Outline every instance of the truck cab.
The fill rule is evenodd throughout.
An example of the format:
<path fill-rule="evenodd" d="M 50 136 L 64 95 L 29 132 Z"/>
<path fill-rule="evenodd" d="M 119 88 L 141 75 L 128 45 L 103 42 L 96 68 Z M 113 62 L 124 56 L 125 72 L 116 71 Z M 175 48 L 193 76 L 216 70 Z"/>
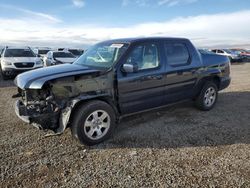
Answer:
<path fill-rule="evenodd" d="M 202 110 L 208 111 L 212 109 L 216 103 L 218 96 L 218 91 L 227 87 L 230 83 L 230 63 L 228 58 L 214 54 L 200 54 L 188 39 L 176 38 L 136 38 L 134 39 L 121 39 L 106 41 L 96 44 L 72 64 L 59 65 L 29 72 L 19 75 L 15 81 L 19 91 L 16 96 L 22 98 L 16 101 L 15 109 L 18 117 L 28 123 L 32 124 L 41 129 L 48 129 L 52 130 L 57 134 L 62 134 L 67 127 L 71 128 L 73 136 L 83 143 L 89 145 L 93 145 L 101 142 L 110 137 L 117 123 L 122 117 L 186 100 L 193 100 L 198 108 Z"/>

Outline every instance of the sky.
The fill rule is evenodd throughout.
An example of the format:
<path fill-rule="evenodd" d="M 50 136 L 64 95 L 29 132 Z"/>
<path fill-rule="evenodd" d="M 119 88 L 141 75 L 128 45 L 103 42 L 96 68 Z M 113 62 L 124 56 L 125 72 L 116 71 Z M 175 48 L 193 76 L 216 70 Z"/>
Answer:
<path fill-rule="evenodd" d="M 85 48 L 100 41 L 117 38 L 138 37 L 162 36 L 169 37 L 182 37 L 189 38 L 197 47 L 243 47 L 250 48 L 250 0 L 147 0 L 0 0 L 0 45 L 18 45 L 60 47 L 74 47 Z"/>

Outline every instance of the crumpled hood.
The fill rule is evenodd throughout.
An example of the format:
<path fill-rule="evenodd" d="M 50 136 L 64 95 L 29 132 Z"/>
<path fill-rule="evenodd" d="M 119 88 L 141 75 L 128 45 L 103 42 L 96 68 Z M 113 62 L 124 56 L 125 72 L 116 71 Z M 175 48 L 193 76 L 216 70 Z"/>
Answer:
<path fill-rule="evenodd" d="M 83 65 L 69 64 L 62 64 L 64 65 L 59 65 L 55 66 L 42 68 L 26 72 L 18 75 L 15 80 L 14 82 L 17 86 L 18 87 L 24 90 L 25 89 L 41 89 L 43 86 L 45 82 L 59 78 L 67 76 L 81 75 L 86 74 L 90 74 L 100 72 L 99 70 L 94 70 L 87 67 L 81 66 Z"/>

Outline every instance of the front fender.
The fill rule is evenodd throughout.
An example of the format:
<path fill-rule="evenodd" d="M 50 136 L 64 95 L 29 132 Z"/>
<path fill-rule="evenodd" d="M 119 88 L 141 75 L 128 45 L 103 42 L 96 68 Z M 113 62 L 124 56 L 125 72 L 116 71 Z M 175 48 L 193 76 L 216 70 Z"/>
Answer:
<path fill-rule="evenodd" d="M 222 70 L 217 66 L 215 67 L 208 67 L 202 74 L 203 77 L 212 76 L 218 76 L 222 75 Z"/>
<path fill-rule="evenodd" d="M 95 96 L 83 95 L 75 98 L 68 102 L 65 108 L 61 110 L 61 112 L 59 120 L 59 127 L 55 130 L 56 134 L 62 134 L 65 130 L 66 129 L 71 117 L 73 111 L 77 104 L 81 103 L 81 102 L 93 99 L 96 99 L 102 97 L 109 97 L 109 95 L 107 94 L 101 94 L 97 96 Z"/>

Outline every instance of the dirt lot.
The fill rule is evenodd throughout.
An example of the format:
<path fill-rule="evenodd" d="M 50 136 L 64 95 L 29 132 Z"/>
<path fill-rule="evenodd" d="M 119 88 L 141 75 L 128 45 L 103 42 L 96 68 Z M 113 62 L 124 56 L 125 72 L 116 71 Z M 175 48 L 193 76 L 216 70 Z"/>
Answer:
<path fill-rule="evenodd" d="M 156 111 L 142 114 L 125 119 L 121 122 L 112 139 L 100 145 L 92 147 L 80 146 L 73 141 L 69 130 L 62 136 L 45 138 L 45 133 L 32 128 L 24 123 L 15 116 L 13 108 L 14 100 L 10 98 L 16 91 L 11 81 L 0 81 L 0 187 L 108 187 L 112 186 L 127 187 L 134 187 L 138 186 L 145 187 L 250 187 L 250 63 L 232 65 L 232 84 L 228 89 L 220 93 L 219 99 L 216 108 L 209 112 L 202 112 L 195 109 L 190 102 Z"/>

